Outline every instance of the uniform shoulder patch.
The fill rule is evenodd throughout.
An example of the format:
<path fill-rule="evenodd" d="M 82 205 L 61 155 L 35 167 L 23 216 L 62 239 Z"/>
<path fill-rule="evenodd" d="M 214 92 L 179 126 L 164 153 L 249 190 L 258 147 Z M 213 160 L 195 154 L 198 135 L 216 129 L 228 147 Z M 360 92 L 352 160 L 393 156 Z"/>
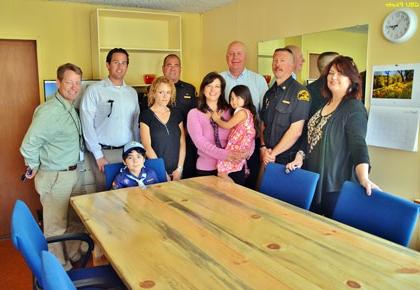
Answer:
<path fill-rule="evenodd" d="M 309 102 L 310 100 L 310 96 L 308 92 L 309 91 L 304 90 L 302 90 L 298 92 L 297 99 L 302 101 L 306 101 Z"/>

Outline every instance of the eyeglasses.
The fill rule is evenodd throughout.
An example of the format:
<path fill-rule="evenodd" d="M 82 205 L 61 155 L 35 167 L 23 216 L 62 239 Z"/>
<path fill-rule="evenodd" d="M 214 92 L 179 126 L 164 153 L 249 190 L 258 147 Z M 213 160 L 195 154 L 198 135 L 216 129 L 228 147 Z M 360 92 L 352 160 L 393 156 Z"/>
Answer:
<path fill-rule="evenodd" d="M 81 82 L 79 81 L 63 81 L 61 82 L 68 86 L 81 86 Z"/>
<path fill-rule="evenodd" d="M 111 62 L 112 64 L 118 66 L 116 65 L 121 65 L 125 66 L 128 65 L 128 61 L 113 61 Z"/>

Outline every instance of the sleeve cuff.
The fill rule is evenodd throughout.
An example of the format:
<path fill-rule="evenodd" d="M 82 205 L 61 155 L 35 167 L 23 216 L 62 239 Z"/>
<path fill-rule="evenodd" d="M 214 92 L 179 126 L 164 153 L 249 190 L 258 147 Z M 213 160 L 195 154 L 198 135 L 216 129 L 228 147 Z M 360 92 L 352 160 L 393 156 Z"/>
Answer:
<path fill-rule="evenodd" d="M 93 152 L 93 154 L 96 160 L 97 160 L 104 157 L 104 156 L 101 150 Z"/>

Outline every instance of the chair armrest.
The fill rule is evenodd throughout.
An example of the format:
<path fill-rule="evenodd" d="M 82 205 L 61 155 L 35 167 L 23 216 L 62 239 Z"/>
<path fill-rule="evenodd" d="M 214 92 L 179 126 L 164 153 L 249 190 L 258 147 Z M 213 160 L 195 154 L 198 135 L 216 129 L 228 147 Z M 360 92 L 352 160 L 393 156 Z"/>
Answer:
<path fill-rule="evenodd" d="M 123 285 L 111 279 L 104 277 L 96 277 L 94 278 L 89 278 L 77 280 L 72 281 L 76 289 L 93 288 L 105 289 L 120 290 L 126 290 L 127 288 Z"/>
<path fill-rule="evenodd" d="M 82 256 L 81 263 L 81 267 L 83 267 L 84 268 L 91 257 L 91 254 L 94 248 L 94 243 L 90 236 L 88 234 L 84 233 L 67 233 L 65 234 L 46 238 L 47 242 L 48 243 L 52 243 L 65 241 L 72 240 L 77 240 L 85 242 L 88 244 L 88 250 L 85 255 Z"/>

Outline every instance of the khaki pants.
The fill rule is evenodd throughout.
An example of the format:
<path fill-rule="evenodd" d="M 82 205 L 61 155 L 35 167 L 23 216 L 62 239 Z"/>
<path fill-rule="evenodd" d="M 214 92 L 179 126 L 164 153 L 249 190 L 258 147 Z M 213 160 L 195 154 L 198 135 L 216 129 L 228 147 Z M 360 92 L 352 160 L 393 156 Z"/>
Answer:
<path fill-rule="evenodd" d="M 99 169 L 97 165 L 96 160 L 93 154 L 89 153 L 86 157 L 91 169 L 95 179 L 96 191 L 97 192 L 105 191 L 106 190 L 105 185 L 105 176 L 103 172 L 99 171 Z M 114 149 L 112 150 L 102 150 L 103 153 L 105 158 L 107 159 L 108 163 L 115 163 L 122 162 L 122 149 Z"/>
<path fill-rule="evenodd" d="M 51 171 L 39 170 L 35 177 L 35 186 L 36 190 L 40 196 L 40 200 L 43 207 L 43 213 L 44 233 L 46 237 L 61 235 L 76 228 L 80 228 L 80 222 L 73 217 L 70 221 L 68 218 L 69 210 L 69 200 L 74 188 L 78 182 L 79 174 L 78 169 L 71 171 Z M 80 255 L 79 250 L 80 242 L 73 243 L 71 242 L 66 242 L 66 252 L 62 243 L 55 243 L 48 246 L 50 251 L 55 254 L 64 267 L 67 269 L 72 268 L 68 259 L 76 259 Z"/>

